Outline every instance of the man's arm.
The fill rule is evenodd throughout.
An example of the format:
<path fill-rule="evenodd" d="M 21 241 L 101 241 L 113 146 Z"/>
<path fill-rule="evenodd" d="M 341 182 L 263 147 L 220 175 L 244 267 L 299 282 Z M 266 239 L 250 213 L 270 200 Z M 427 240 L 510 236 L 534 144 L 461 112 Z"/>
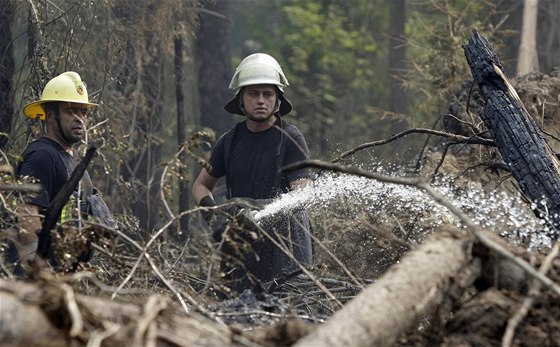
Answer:
<path fill-rule="evenodd" d="M 38 233 L 41 229 L 42 224 L 39 213 L 39 206 L 37 205 L 23 203 L 18 206 L 17 213 L 19 226 L 23 229 L 19 234 L 19 239 L 21 247 L 20 252 L 20 259 L 24 261 L 29 261 L 33 259 L 37 250 L 38 242 Z"/>
<path fill-rule="evenodd" d="M 192 195 L 194 200 L 197 205 L 199 205 L 201 201 L 204 197 L 208 196 L 213 199 L 212 195 L 212 191 L 215 187 L 217 183 L 219 178 L 211 176 L 207 171 L 207 170 L 203 168 L 200 173 L 195 182 L 192 189 Z"/>

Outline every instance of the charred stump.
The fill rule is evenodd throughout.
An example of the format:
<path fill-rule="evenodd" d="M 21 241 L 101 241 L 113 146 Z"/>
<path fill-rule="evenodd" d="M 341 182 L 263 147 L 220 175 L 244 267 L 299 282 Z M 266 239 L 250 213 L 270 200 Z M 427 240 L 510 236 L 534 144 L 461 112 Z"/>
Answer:
<path fill-rule="evenodd" d="M 484 37 L 474 30 L 467 44 L 463 46 L 466 58 L 471 69 L 474 81 L 480 88 L 481 95 L 484 99 L 483 111 L 481 115 L 482 120 L 493 136 L 497 147 L 523 192 L 535 205 L 537 214 L 546 219 L 556 228 L 560 225 L 560 164 L 550 147 L 543 138 L 540 130 L 531 117 L 504 73 L 502 64 L 490 44 Z"/>

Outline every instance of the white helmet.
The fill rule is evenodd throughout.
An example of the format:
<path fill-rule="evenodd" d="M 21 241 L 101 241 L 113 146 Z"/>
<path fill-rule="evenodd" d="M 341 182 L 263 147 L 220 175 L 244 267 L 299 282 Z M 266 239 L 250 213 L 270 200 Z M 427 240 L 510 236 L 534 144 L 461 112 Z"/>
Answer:
<path fill-rule="evenodd" d="M 272 84 L 277 86 L 282 92 L 284 87 L 289 85 L 288 81 L 277 61 L 270 55 L 262 53 L 256 53 L 246 57 L 238 66 L 230 83 L 229 88 L 237 91 L 244 86 L 262 84 Z"/>
<path fill-rule="evenodd" d="M 287 114 L 292 110 L 292 106 L 290 102 L 284 95 L 284 87 L 288 87 L 289 83 L 278 62 L 270 55 L 263 53 L 255 53 L 244 58 L 238 66 L 230 83 L 229 88 L 235 90 L 236 96 L 226 104 L 224 108 L 229 112 L 241 115 L 245 115 L 240 105 L 240 92 L 241 88 L 251 85 L 267 84 L 274 85 L 279 89 L 278 96 L 280 103 L 278 111 L 278 115 L 283 115 Z"/>

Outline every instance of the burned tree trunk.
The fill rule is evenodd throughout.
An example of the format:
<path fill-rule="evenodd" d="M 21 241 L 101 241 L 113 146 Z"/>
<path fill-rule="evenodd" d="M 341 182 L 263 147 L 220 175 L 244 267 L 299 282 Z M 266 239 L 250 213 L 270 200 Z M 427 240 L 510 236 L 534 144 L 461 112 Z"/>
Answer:
<path fill-rule="evenodd" d="M 490 131 L 504 160 L 509 166 L 513 176 L 519 184 L 522 191 L 536 204 L 537 213 L 542 217 L 548 218 L 551 223 L 556 227 L 560 226 L 560 163 L 556 158 L 548 144 L 544 140 L 539 129 L 531 117 L 505 75 L 500 61 L 489 42 L 475 30 L 468 43 L 464 48 L 466 58 L 471 68 L 474 80 L 478 85 L 485 100 L 484 111 L 481 116 L 486 126 Z"/>

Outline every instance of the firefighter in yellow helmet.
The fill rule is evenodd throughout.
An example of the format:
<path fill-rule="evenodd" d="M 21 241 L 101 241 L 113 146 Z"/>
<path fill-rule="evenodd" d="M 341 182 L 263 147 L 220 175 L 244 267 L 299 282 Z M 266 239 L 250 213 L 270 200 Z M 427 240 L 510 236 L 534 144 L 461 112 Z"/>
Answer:
<path fill-rule="evenodd" d="M 16 172 L 17 176 L 30 176 L 36 178 L 42 186 L 40 193 L 18 206 L 18 220 L 20 227 L 19 239 L 20 243 L 18 251 L 19 261 L 26 262 L 33 259 L 37 250 L 38 236 L 42 223 L 40 215 L 45 215 L 50 204 L 69 177 L 78 161 L 78 156 L 74 148 L 75 144 L 79 143 L 85 134 L 88 111 L 98 105 L 89 101 L 86 85 L 81 79 L 78 73 L 70 71 L 56 76 L 45 85 L 40 99 L 25 106 L 22 112 L 29 118 L 38 118 L 46 123 L 46 131 L 45 135 L 30 143 L 22 155 L 22 160 L 17 167 Z M 84 199 L 94 195 L 92 182 L 86 170 L 80 181 Z M 62 222 L 71 218 L 69 201 L 60 218 Z M 74 206 L 78 206 L 79 201 L 74 201 Z"/>
<path fill-rule="evenodd" d="M 222 264 L 222 271 L 230 281 L 230 287 L 237 292 L 257 287 L 300 268 L 293 262 L 294 258 L 305 266 L 312 263 L 311 242 L 308 219 L 295 221 L 286 215 L 270 223 L 264 221 L 257 226 L 251 217 L 255 212 L 250 209 L 261 207 L 276 197 L 308 182 L 310 177 L 307 171 L 280 172 L 281 167 L 308 158 L 308 148 L 304 137 L 298 128 L 283 119 L 292 109 L 292 105 L 285 95 L 284 90 L 289 84 L 281 66 L 272 56 L 262 53 L 256 53 L 248 56 L 239 64 L 228 87 L 234 90 L 235 96 L 224 106 L 228 112 L 244 116 L 244 120 L 219 138 L 214 147 L 209 162 L 211 170 L 202 169 L 193 186 L 192 195 L 198 206 L 207 207 L 216 206 L 212 193 L 220 177 L 225 177 L 228 202 L 226 211 L 233 223 L 222 224 L 216 221 L 221 214 L 216 208 L 208 209 L 203 215 L 213 228 L 213 236 L 216 241 L 224 240 L 222 249 L 225 260 Z M 244 228 L 252 228 L 258 231 L 264 230 L 271 235 L 279 235 L 280 243 L 287 245 L 287 249 L 281 250 L 262 233 L 256 238 L 246 234 L 241 237 Z M 241 245 L 229 244 L 237 240 L 245 243 Z"/>

